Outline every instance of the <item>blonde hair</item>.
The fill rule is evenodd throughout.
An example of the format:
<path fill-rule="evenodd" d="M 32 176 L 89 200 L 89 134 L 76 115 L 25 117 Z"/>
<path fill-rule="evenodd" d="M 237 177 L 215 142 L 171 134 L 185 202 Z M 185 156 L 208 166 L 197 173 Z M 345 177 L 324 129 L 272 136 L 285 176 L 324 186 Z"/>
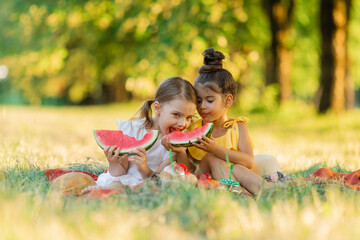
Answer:
<path fill-rule="evenodd" d="M 181 98 L 194 103 L 196 106 L 197 102 L 197 96 L 194 88 L 190 82 L 186 80 L 179 77 L 171 77 L 161 82 L 156 92 L 153 100 L 149 100 L 145 101 L 135 115 L 136 115 L 135 119 L 140 119 L 145 118 L 145 123 L 144 121 L 143 127 L 150 128 L 153 126 L 152 114 L 152 110 L 151 106 L 156 100 L 159 104 L 171 101 L 175 99 Z"/>

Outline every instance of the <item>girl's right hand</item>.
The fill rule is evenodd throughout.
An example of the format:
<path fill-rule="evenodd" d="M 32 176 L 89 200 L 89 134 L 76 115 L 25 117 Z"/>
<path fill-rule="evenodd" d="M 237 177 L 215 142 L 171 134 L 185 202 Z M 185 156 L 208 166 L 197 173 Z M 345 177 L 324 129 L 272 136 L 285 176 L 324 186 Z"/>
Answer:
<path fill-rule="evenodd" d="M 109 162 L 120 162 L 127 161 L 128 154 L 120 155 L 120 153 L 121 149 L 116 146 L 106 146 L 108 147 L 104 148 L 104 153 L 106 157 Z"/>
<path fill-rule="evenodd" d="M 216 139 L 211 135 L 208 137 L 207 138 L 204 134 L 200 139 L 200 137 L 196 139 L 200 142 L 198 143 L 193 143 L 194 146 L 202 150 L 213 154 L 216 155 L 217 152 L 222 151 L 219 149 L 220 145 L 216 142 Z"/>
<path fill-rule="evenodd" d="M 109 163 L 109 171 L 111 175 L 115 176 L 119 175 L 124 174 L 128 171 L 129 163 L 128 158 L 128 154 L 120 155 L 120 150 L 121 149 L 116 146 L 109 146 L 105 148 L 104 149 L 104 153 Z"/>

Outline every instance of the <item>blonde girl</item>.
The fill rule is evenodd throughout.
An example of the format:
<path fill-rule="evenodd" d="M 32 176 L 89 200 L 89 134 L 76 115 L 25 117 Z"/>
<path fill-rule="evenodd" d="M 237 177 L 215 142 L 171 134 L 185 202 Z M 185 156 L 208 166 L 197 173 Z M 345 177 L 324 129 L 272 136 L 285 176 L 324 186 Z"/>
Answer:
<path fill-rule="evenodd" d="M 146 151 L 142 147 L 123 155 L 119 155 L 120 149 L 115 146 L 104 149 L 104 153 L 109 163 L 109 167 L 107 172 L 100 175 L 97 181 L 97 186 L 93 187 L 91 186 L 83 190 L 83 194 L 94 188 L 105 188 L 114 189 L 120 191 L 124 188 L 124 185 L 130 186 L 134 186 L 140 183 L 145 179 L 152 177 L 153 175 L 162 171 L 164 167 L 170 164 L 170 154 L 168 150 L 172 149 L 174 161 L 178 158 L 186 158 L 186 152 L 184 148 L 178 148 L 172 147 L 164 136 L 172 131 L 177 130 L 182 131 L 186 129 L 190 124 L 196 108 L 196 93 L 190 82 L 179 77 L 173 77 L 165 80 L 160 84 L 156 92 L 154 99 L 146 101 L 139 110 L 136 118 L 131 121 L 117 121 L 118 126 L 124 133 L 137 139 L 141 139 L 146 133 L 152 130 L 159 130 L 159 135 L 158 139 L 152 147 Z M 152 110 L 152 106 L 154 110 L 154 116 Z"/>

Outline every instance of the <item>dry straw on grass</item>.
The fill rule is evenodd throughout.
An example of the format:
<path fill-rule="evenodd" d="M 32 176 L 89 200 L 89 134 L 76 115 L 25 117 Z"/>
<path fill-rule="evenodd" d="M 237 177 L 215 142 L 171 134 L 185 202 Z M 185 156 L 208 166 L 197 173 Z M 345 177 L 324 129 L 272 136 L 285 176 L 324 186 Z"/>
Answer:
<path fill-rule="evenodd" d="M 0 114 L 1 127 L 0 132 L 0 208 L 0 239 L 177 239 L 337 239 L 354 239 L 360 235 L 358 224 L 360 213 L 360 201 L 359 193 L 335 183 L 328 185 L 305 183 L 300 176 L 307 176 L 315 169 L 322 166 L 330 167 L 335 170 L 352 171 L 360 168 L 360 125 L 355 119 L 359 119 L 360 112 L 354 112 L 338 117 L 334 116 L 316 117 L 309 113 L 301 118 L 281 116 L 268 118 L 255 116 L 250 116 L 249 130 L 255 145 L 255 153 L 268 153 L 276 155 L 285 172 L 290 173 L 297 180 L 297 186 L 282 187 L 278 185 L 274 190 L 264 192 L 257 201 L 224 192 L 204 190 L 181 184 L 165 187 L 158 194 L 146 189 L 137 194 L 131 193 L 113 197 L 104 201 L 85 201 L 48 194 L 48 184 L 42 170 L 46 168 L 60 167 L 88 171 L 98 174 L 106 168 L 106 163 L 102 153 L 92 136 L 92 129 L 116 129 L 115 119 L 129 119 L 137 106 L 116 105 L 103 107 L 65 108 L 1 107 Z"/>

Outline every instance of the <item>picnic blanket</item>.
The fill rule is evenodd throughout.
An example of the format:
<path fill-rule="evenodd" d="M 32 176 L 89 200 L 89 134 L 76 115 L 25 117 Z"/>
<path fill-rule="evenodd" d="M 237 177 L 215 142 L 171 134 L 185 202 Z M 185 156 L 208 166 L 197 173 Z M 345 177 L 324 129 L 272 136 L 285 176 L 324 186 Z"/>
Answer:
<path fill-rule="evenodd" d="M 356 190 L 360 190 L 360 170 L 355 171 L 350 173 L 343 173 L 335 172 L 326 167 L 318 169 L 308 177 L 308 179 L 317 181 L 318 180 L 323 181 L 330 180 L 334 180 L 346 185 Z M 47 169 L 44 171 L 47 178 L 48 182 L 52 182 L 54 180 L 58 177 L 66 173 L 73 172 L 80 172 L 88 175 L 92 177 L 96 182 L 98 176 L 88 172 L 82 171 L 66 170 L 58 168 L 54 169 Z M 120 193 L 111 189 L 106 189 L 100 188 L 91 190 L 87 195 L 86 193 L 86 198 L 91 199 L 105 199 L 109 197 L 114 194 Z M 131 188 L 136 191 L 144 184 L 140 184 Z"/>
<path fill-rule="evenodd" d="M 350 173 L 343 173 L 335 172 L 327 168 L 321 168 L 317 170 L 316 171 L 308 177 L 311 179 L 321 179 L 325 180 L 328 179 L 339 181 L 344 184 L 354 189 L 359 190 L 360 190 L 360 170 L 355 171 Z"/>
<path fill-rule="evenodd" d="M 97 176 L 91 173 L 83 171 L 70 170 L 66 170 L 58 168 L 55 169 L 45 169 L 44 171 L 47 178 L 49 182 L 51 182 L 58 177 L 66 173 L 75 172 L 79 172 L 84 173 L 88 175 L 94 179 L 95 182 L 99 176 Z"/>

